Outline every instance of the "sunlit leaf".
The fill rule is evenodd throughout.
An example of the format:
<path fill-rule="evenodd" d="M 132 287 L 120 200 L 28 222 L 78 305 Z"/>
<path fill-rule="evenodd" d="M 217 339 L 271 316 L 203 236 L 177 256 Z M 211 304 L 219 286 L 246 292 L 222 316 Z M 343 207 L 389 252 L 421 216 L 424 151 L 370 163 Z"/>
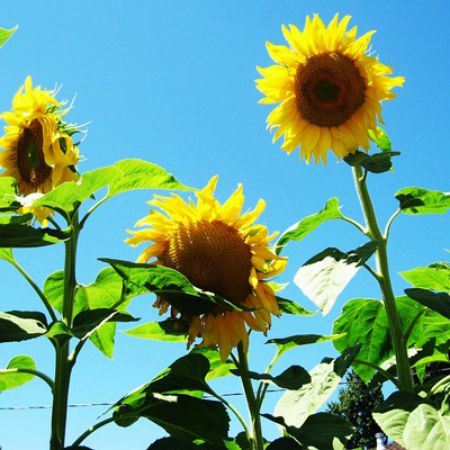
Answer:
<path fill-rule="evenodd" d="M 61 346 L 70 340 L 74 335 L 71 330 L 66 324 L 67 323 L 60 321 L 52 323 L 50 327 L 46 333 L 46 336 L 51 340 Z"/>
<path fill-rule="evenodd" d="M 263 374 L 252 371 L 245 372 L 239 369 L 232 369 L 231 372 L 236 375 L 241 376 L 246 376 L 255 380 L 272 383 L 282 388 L 286 389 L 295 390 L 300 389 L 304 385 L 311 382 L 311 377 L 307 371 L 307 370 L 302 367 L 294 364 L 277 376 L 273 376 L 264 372 Z"/>
<path fill-rule="evenodd" d="M 410 283 L 413 287 L 439 291 L 450 292 L 450 266 L 446 263 L 437 262 L 439 263 L 434 263 L 427 267 L 419 267 L 406 271 L 400 273 L 401 276 Z"/>
<path fill-rule="evenodd" d="M 246 309 L 224 298 L 209 292 L 203 291 L 191 284 L 189 280 L 181 273 L 173 269 L 158 265 L 136 263 L 125 261 L 102 258 L 100 260 L 110 264 L 117 272 L 122 277 L 128 282 L 137 286 L 139 290 L 144 287 L 149 291 L 153 292 L 175 307 L 179 311 L 182 313 L 198 315 L 209 311 L 218 306 L 227 310 L 234 311 L 242 311 Z"/>
<path fill-rule="evenodd" d="M 427 400 L 414 393 L 404 392 L 394 392 L 386 401 L 376 408 L 373 414 L 373 417 L 387 435 L 409 450 L 442 449 L 449 448 L 450 438 L 450 415 L 448 409 L 448 405 L 443 404 L 439 405 L 432 401 Z"/>
<path fill-rule="evenodd" d="M 321 224 L 329 220 L 341 218 L 343 216 L 340 212 L 339 202 L 338 198 L 335 197 L 328 200 L 322 210 L 301 220 L 292 226 L 281 235 L 276 245 L 277 254 L 281 253 L 283 249 L 289 241 L 300 241 Z"/>
<path fill-rule="evenodd" d="M 185 324 L 178 320 L 169 319 L 159 322 L 149 322 L 128 330 L 125 333 L 132 336 L 150 340 L 178 342 L 185 342 L 187 339 L 187 328 Z"/>
<path fill-rule="evenodd" d="M 362 264 L 366 262 L 375 251 L 377 247 L 377 243 L 373 241 L 361 246 L 354 250 L 345 253 L 335 248 L 328 248 L 307 261 L 298 271 L 294 279 L 295 283 L 309 299 L 315 303 L 322 311 L 323 315 L 328 314 L 335 302 L 337 298 L 352 278 L 355 276 Z"/>
<path fill-rule="evenodd" d="M 348 155 L 343 160 L 351 166 L 360 166 L 372 173 L 383 173 L 389 171 L 392 167 L 391 157 L 400 155 L 400 152 L 394 151 L 384 151 L 380 153 L 368 154 L 364 152 L 357 150 L 357 151 Z"/>
<path fill-rule="evenodd" d="M 13 253 L 13 250 L 10 248 L 0 248 L 0 259 L 2 259 L 9 262 L 14 262 L 15 260 Z"/>
<path fill-rule="evenodd" d="M 64 272 L 61 270 L 55 272 L 48 276 L 44 283 L 44 287 L 43 292 L 52 307 L 61 313 L 63 305 L 64 279 Z"/>
<path fill-rule="evenodd" d="M 24 355 L 20 355 L 11 359 L 7 367 L 8 371 L 4 371 L 3 369 L 0 369 L 0 392 L 18 387 L 23 385 L 29 382 L 34 378 L 34 374 L 9 371 L 11 369 L 35 369 L 36 367 L 34 361 L 31 357 Z"/>
<path fill-rule="evenodd" d="M 18 28 L 17 24 L 16 26 L 11 29 L 7 29 L 0 27 L 0 47 L 2 47 L 6 42 L 14 33 Z"/>
<path fill-rule="evenodd" d="M 225 362 L 221 360 L 220 353 L 217 349 L 206 347 L 196 347 L 190 352 L 200 354 L 208 359 L 210 366 L 209 370 L 206 376 L 206 381 L 213 379 L 230 375 L 231 374 L 230 369 L 235 368 L 235 364 L 229 360 L 225 361 Z"/>
<path fill-rule="evenodd" d="M 8 224 L 0 224 L 0 247 L 14 248 L 35 247 L 45 246 L 58 243 L 68 238 L 66 234 L 60 231 L 47 228 L 34 228 L 30 226 L 21 224 L 10 223 Z"/>
<path fill-rule="evenodd" d="M 272 343 L 276 345 L 278 349 L 278 353 L 281 354 L 296 347 L 306 345 L 324 342 L 329 342 L 340 338 L 346 335 L 343 332 L 342 334 L 326 335 L 311 334 L 299 335 L 290 336 L 285 338 L 274 338 L 270 339 L 265 343 Z"/>
<path fill-rule="evenodd" d="M 7 312 L 0 312 L 0 342 L 10 342 L 28 340 L 43 335 L 47 330 L 45 317 L 42 313 L 36 312 L 12 311 Z"/>
<path fill-rule="evenodd" d="M 444 214 L 450 207 L 450 194 L 439 191 L 415 187 L 410 187 L 399 190 L 394 196 L 399 200 L 400 204 L 399 206 L 403 213 L 411 215 L 434 214 Z"/>
<path fill-rule="evenodd" d="M 308 417 L 319 409 L 327 400 L 334 391 L 348 368 L 352 363 L 356 355 L 358 348 L 348 348 L 339 358 L 333 359 L 326 358 L 310 372 L 311 382 L 304 385 L 298 390 L 288 390 L 282 395 L 275 408 L 274 415 L 282 418 L 287 425 L 299 428 L 303 425 Z"/>

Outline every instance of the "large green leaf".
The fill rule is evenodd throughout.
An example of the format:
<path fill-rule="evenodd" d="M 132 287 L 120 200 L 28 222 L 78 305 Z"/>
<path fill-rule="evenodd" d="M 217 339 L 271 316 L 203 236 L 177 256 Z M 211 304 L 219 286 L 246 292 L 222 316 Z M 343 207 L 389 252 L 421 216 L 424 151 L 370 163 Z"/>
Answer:
<path fill-rule="evenodd" d="M 0 224 L 0 247 L 13 248 L 21 248 L 45 246 L 58 243 L 68 238 L 68 237 L 64 232 L 47 228 L 34 228 L 28 225 L 12 223 Z"/>
<path fill-rule="evenodd" d="M 432 401 L 425 399 L 414 393 L 404 392 L 395 392 L 382 404 L 374 411 L 373 416 L 384 432 L 401 445 L 409 450 L 442 449 L 446 449 L 450 448 L 450 415 L 448 407 L 448 397 L 441 406 Z"/>
<path fill-rule="evenodd" d="M 117 407 L 113 415 L 115 422 L 121 426 L 129 426 L 141 417 L 146 418 L 161 426 L 172 436 L 184 440 L 192 441 L 199 438 L 216 445 L 221 445 L 228 435 L 229 423 L 229 417 L 223 404 L 219 402 L 201 399 L 185 395 L 169 395 L 149 393 L 137 402 L 125 403 Z"/>
<path fill-rule="evenodd" d="M 392 164 L 391 157 L 400 155 L 400 152 L 392 151 L 384 151 L 380 153 L 368 154 L 364 152 L 357 150 L 357 151 L 348 155 L 343 160 L 351 166 L 360 166 L 370 172 L 375 173 L 382 173 L 388 171 L 392 168 Z"/>
<path fill-rule="evenodd" d="M 224 309 L 234 311 L 244 311 L 242 307 L 224 298 L 202 290 L 192 285 L 188 279 L 181 273 L 173 269 L 159 265 L 145 264 L 141 264 L 125 261 L 101 258 L 100 260 L 110 264 L 117 272 L 122 277 L 129 283 L 135 285 L 141 293 L 141 288 L 146 288 L 148 291 L 153 292 L 174 306 L 179 312 L 198 315 L 210 311 L 218 306 Z"/>
<path fill-rule="evenodd" d="M 291 336 L 284 338 L 274 338 L 270 339 L 265 343 L 272 343 L 276 345 L 278 350 L 278 354 L 281 355 L 287 351 L 300 346 L 324 342 L 329 342 L 340 338 L 346 335 L 344 334 L 325 335 L 311 334 L 307 334 L 305 335 L 297 335 Z"/>
<path fill-rule="evenodd" d="M 309 416 L 305 421 L 301 427 L 288 426 L 282 418 L 273 416 L 268 414 L 261 414 L 265 417 L 277 423 L 285 428 L 287 433 L 301 443 L 301 447 L 292 446 L 292 449 L 298 448 L 303 449 L 335 450 L 336 446 L 336 440 L 344 442 L 350 437 L 354 430 L 351 424 L 344 418 L 327 413 L 318 413 Z M 286 447 L 291 449 L 291 446 Z"/>
<path fill-rule="evenodd" d="M 278 439 L 277 438 L 274 442 L 273 440 L 266 449 L 267 450 L 304 450 L 304 447 L 297 443 L 296 441 L 289 437 L 283 437 Z M 263 416 L 268 417 L 268 415 L 264 414 L 263 415 Z"/>
<path fill-rule="evenodd" d="M 27 340 L 43 335 L 47 330 L 45 317 L 42 313 L 34 312 L 11 311 L 9 312 L 0 312 L 0 342 L 11 342 Z"/>
<path fill-rule="evenodd" d="M 366 262 L 376 250 L 377 246 L 377 242 L 371 241 L 361 246 L 356 249 L 345 253 L 335 248 L 328 248 L 316 255 L 305 263 L 298 271 L 295 276 L 294 281 L 304 294 L 322 310 L 323 315 L 328 314 L 335 302 L 337 298 L 351 279 L 355 276 L 362 264 Z"/>
<path fill-rule="evenodd" d="M 275 408 L 274 415 L 282 418 L 287 425 L 299 428 L 303 425 L 308 417 L 319 409 L 327 400 L 337 387 L 345 372 L 352 363 L 357 353 L 357 348 L 346 349 L 340 357 L 333 359 L 326 358 L 310 372 L 311 382 L 304 385 L 298 390 L 288 390 L 282 395 Z"/>
<path fill-rule="evenodd" d="M 353 345 L 360 344 L 361 346 L 357 359 L 379 366 L 390 358 L 394 353 L 390 335 L 388 320 L 384 306 L 381 301 L 373 299 L 352 299 L 344 306 L 342 314 L 335 322 L 333 328 L 333 333 L 346 333 L 343 337 L 332 342 L 336 349 L 341 352 Z M 403 331 L 405 333 L 417 315 L 423 311 L 423 307 L 419 304 L 406 297 L 396 298 L 396 304 L 399 314 Z M 354 364 L 353 369 L 367 384 L 376 370 L 371 367 L 361 364 Z M 420 320 L 409 339 L 410 344 L 416 342 L 423 331 L 420 327 Z"/>
<path fill-rule="evenodd" d="M 170 437 L 166 437 L 157 440 L 152 443 L 146 450 L 243 450 L 240 446 L 232 441 L 224 441 L 222 445 L 218 444 L 212 445 L 200 440 L 197 440 L 193 443 L 181 439 Z"/>
<path fill-rule="evenodd" d="M 448 292 L 450 292 L 450 268 L 449 264 L 442 262 L 436 262 L 427 267 L 420 267 L 412 269 L 408 271 L 401 272 L 400 275 L 412 285 L 413 287 Z"/>
<path fill-rule="evenodd" d="M 62 312 L 63 304 L 64 280 L 64 271 L 60 270 L 53 273 L 48 276 L 44 283 L 43 293 L 51 305 L 56 310 L 61 313 Z"/>
<path fill-rule="evenodd" d="M 23 385 L 31 381 L 34 377 L 34 375 L 30 373 L 23 373 L 13 370 L 18 369 L 35 369 L 36 367 L 33 359 L 26 355 L 20 355 L 11 359 L 7 366 L 6 371 L 0 368 L 0 392 L 18 387 Z"/>
<path fill-rule="evenodd" d="M 311 377 L 307 371 L 302 367 L 294 364 L 277 376 L 273 376 L 266 373 L 263 374 L 251 371 L 246 372 L 239 369 L 232 369 L 231 372 L 236 375 L 243 376 L 243 375 L 256 380 L 274 384 L 284 389 L 296 390 L 301 388 L 304 385 L 311 382 Z"/>
<path fill-rule="evenodd" d="M 230 370 L 236 367 L 234 363 L 229 360 L 223 362 L 220 356 L 220 352 L 216 349 L 207 347 L 195 347 L 190 353 L 197 353 L 207 358 L 209 362 L 210 367 L 208 372 L 206 376 L 206 381 L 213 379 L 230 375 L 231 374 Z"/>
<path fill-rule="evenodd" d="M 158 189 L 181 190 L 193 190 L 193 188 L 186 186 L 178 181 L 169 173 L 160 167 L 152 163 L 143 160 L 135 159 L 130 159 L 117 162 L 113 166 L 121 171 L 121 176 L 115 179 L 110 183 L 108 197 L 124 192 L 139 189 Z"/>
<path fill-rule="evenodd" d="M 276 245 L 277 254 L 281 253 L 283 249 L 289 241 L 300 241 L 321 224 L 329 220 L 341 218 L 343 217 L 339 209 L 339 199 L 335 197 L 328 200 L 322 210 L 303 219 L 292 226 L 281 235 Z"/>
<path fill-rule="evenodd" d="M 16 26 L 11 29 L 7 29 L 0 27 L 0 47 L 2 47 L 6 42 L 14 33 L 18 28 L 17 24 Z"/>
<path fill-rule="evenodd" d="M 125 331 L 125 333 L 134 337 L 152 340 L 160 341 L 183 342 L 187 341 L 187 328 L 184 323 L 178 320 L 168 319 L 160 322 L 152 322 L 146 323 Z"/>
<path fill-rule="evenodd" d="M 409 187 L 397 191 L 395 197 L 400 201 L 400 206 L 399 206 L 403 213 L 412 215 L 431 214 L 444 214 L 450 207 L 450 194 L 439 191 L 415 187 Z"/>
<path fill-rule="evenodd" d="M 436 293 L 425 289 L 415 288 L 407 289 L 406 288 L 405 293 L 412 299 L 417 301 L 423 305 L 437 312 L 442 315 L 448 319 L 450 319 L 450 295 L 445 292 L 440 292 Z"/>
<path fill-rule="evenodd" d="M 302 307 L 302 306 L 291 300 L 276 296 L 276 298 L 279 308 L 282 313 L 287 314 L 302 316 L 313 316 L 317 313 L 308 310 Z"/>
<path fill-rule="evenodd" d="M 134 159 L 120 161 L 111 166 L 97 169 L 83 174 L 79 181 L 75 182 L 67 182 L 57 187 L 33 203 L 33 206 L 46 206 L 69 213 L 75 210 L 81 203 L 90 198 L 100 189 L 108 187 L 106 198 L 110 198 L 119 193 L 139 189 L 165 189 L 190 190 L 192 189 L 180 183 L 170 174 L 160 167 L 146 161 Z"/>

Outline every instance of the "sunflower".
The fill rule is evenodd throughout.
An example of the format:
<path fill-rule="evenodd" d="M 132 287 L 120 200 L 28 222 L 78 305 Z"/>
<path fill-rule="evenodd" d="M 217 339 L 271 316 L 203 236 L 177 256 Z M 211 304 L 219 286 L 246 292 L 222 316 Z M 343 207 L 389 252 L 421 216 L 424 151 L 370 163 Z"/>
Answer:
<path fill-rule="evenodd" d="M 244 201 L 243 189 L 241 184 L 222 206 L 213 196 L 218 178 L 214 176 L 204 189 L 197 193 L 197 205 L 190 200 L 188 204 L 176 194 L 171 197 L 156 196 L 149 204 L 158 208 L 163 212 L 153 211 L 146 217 L 138 222 L 136 226 L 146 225 L 150 228 L 130 232 L 134 236 L 125 241 L 134 246 L 142 243 L 153 242 L 138 258 L 137 262 L 146 262 L 152 258 L 157 258 L 154 262 L 181 272 L 197 287 L 221 296 L 250 310 L 242 312 L 232 311 L 217 307 L 210 313 L 187 316 L 172 309 L 172 316 L 187 320 L 189 326 L 188 348 L 198 336 L 203 339 L 198 345 L 220 348 L 221 359 L 225 360 L 235 346 L 242 342 L 245 350 L 248 346 L 247 326 L 254 330 L 266 333 L 271 326 L 271 313 L 278 317 L 280 313 L 274 292 L 266 280 L 284 270 L 287 260 L 276 255 L 269 249 L 269 243 L 278 233 L 269 236 L 266 226 L 253 224 L 266 206 L 261 199 L 254 210 L 241 214 Z M 157 298 L 154 306 L 160 309 L 160 314 L 165 313 L 169 306 L 165 298 Z"/>
<path fill-rule="evenodd" d="M 72 181 L 78 178 L 75 167 L 78 161 L 78 149 L 73 143 L 70 135 L 74 131 L 61 119 L 67 110 L 61 109 L 61 104 L 54 98 L 55 92 L 41 89 L 39 85 L 33 89 L 32 80 L 28 75 L 24 85 L 20 87 L 13 100 L 12 111 L 5 112 L 0 115 L 7 124 L 5 128 L 5 134 L 0 140 L 0 168 L 4 169 L 0 176 L 10 176 L 16 179 L 18 186 L 18 193 L 22 196 L 44 194 L 66 181 Z M 21 212 L 32 212 L 39 221 L 44 222 L 51 212 L 48 208 L 40 208 L 24 207 Z"/>
<path fill-rule="evenodd" d="M 383 124 L 381 114 L 381 101 L 393 99 L 396 95 L 390 89 L 404 84 L 404 77 L 388 77 L 392 72 L 391 68 L 379 62 L 378 58 L 368 55 L 373 30 L 356 39 L 357 27 L 346 30 L 351 17 L 346 15 L 340 22 L 337 13 L 327 27 L 317 14 L 311 19 L 308 15 L 303 32 L 293 25 L 288 28 L 283 25 L 282 32 L 290 47 L 267 43 L 267 49 L 271 57 L 277 64 L 266 68 L 256 68 L 264 78 L 256 80 L 257 87 L 266 97 L 259 102 L 269 104 L 280 103 L 270 114 L 267 119 L 268 128 L 272 131 L 275 127 L 274 142 L 284 135 L 283 150 L 290 153 L 300 146 L 300 156 L 308 163 L 313 155 L 316 163 L 321 160 L 325 163 L 329 148 L 340 158 L 354 152 L 359 147 L 369 150 L 369 130 L 377 131 L 377 120 Z"/>

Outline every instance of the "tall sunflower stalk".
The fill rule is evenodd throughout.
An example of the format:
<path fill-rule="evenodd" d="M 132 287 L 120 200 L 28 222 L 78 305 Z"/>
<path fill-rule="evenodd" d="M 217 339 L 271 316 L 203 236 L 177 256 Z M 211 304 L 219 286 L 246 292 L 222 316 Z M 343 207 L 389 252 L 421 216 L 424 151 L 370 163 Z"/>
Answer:
<path fill-rule="evenodd" d="M 266 68 L 257 68 L 264 78 L 257 80 L 257 87 L 265 96 L 260 102 L 268 104 L 279 103 L 267 118 L 268 127 L 275 130 L 274 141 L 284 136 L 282 149 L 290 154 L 299 147 L 301 156 L 308 164 L 311 158 L 326 163 L 328 150 L 352 164 L 356 190 L 366 222 L 365 227 L 350 219 L 344 218 L 356 225 L 376 246 L 376 270 L 370 270 L 379 284 L 388 319 L 396 360 L 398 380 L 401 389 L 409 391 L 413 388 L 411 370 L 407 352 L 407 339 L 402 330 L 389 273 L 387 253 L 387 242 L 390 225 L 399 212 L 393 216 L 383 235 L 380 229 L 366 183 L 368 172 L 383 172 L 391 167 L 390 158 L 394 154 L 388 151 L 380 154 L 373 159 L 357 149 L 369 150 L 371 137 L 376 140 L 380 132 L 377 122 L 383 123 L 381 115 L 381 102 L 395 98 L 391 89 L 404 83 L 404 77 L 389 77 L 393 70 L 368 53 L 373 30 L 357 38 L 357 27 L 348 29 L 350 15 L 340 19 L 337 13 L 327 27 L 317 14 L 311 19 L 308 15 L 303 31 L 292 25 L 281 28 L 290 47 L 267 43 L 267 50 L 276 64 Z"/>

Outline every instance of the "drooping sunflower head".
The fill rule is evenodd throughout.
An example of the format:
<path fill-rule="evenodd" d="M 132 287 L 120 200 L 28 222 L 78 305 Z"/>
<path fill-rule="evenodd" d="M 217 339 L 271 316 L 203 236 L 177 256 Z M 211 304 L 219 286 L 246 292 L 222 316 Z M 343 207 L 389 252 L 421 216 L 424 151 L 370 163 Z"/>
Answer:
<path fill-rule="evenodd" d="M 6 123 L 4 136 L 0 140 L 0 168 L 4 169 L 0 176 L 11 176 L 16 179 L 20 196 L 26 196 L 32 194 L 44 194 L 66 181 L 76 180 L 78 176 L 75 167 L 79 159 L 78 148 L 74 145 L 71 137 L 72 131 L 68 124 L 62 121 L 62 117 L 66 112 L 55 98 L 55 91 L 41 90 L 40 86 L 33 88 L 31 77 L 27 76 L 24 86 L 20 87 L 12 102 L 12 111 L 5 112 L 0 115 Z M 37 219 L 44 221 L 51 211 L 36 211 L 31 208 L 24 208 L 28 211 L 34 212 Z"/>
<path fill-rule="evenodd" d="M 338 13 L 327 27 L 317 14 L 312 19 L 307 15 L 305 29 L 301 31 L 293 25 L 282 27 L 283 34 L 290 46 L 267 44 L 267 48 L 271 58 L 278 64 L 265 68 L 258 67 L 259 72 L 264 78 L 256 80 L 257 88 L 266 96 L 259 102 L 270 104 L 279 103 L 266 119 L 270 130 L 276 128 L 274 142 L 284 135 L 282 149 L 290 153 L 300 147 L 300 155 L 308 164 L 312 156 L 317 164 L 321 159 L 326 164 L 327 153 L 331 149 L 340 159 L 362 147 L 367 150 L 369 146 L 369 131 L 377 131 L 377 120 L 382 124 L 381 109 L 381 102 L 396 97 L 391 88 L 404 85 L 404 77 L 388 77 L 392 72 L 391 68 L 383 64 L 375 57 L 368 54 L 371 37 L 375 31 L 368 32 L 357 39 L 357 27 L 346 30 L 351 17 L 346 15 L 340 22 Z"/>
<path fill-rule="evenodd" d="M 154 262 L 181 272 L 197 287 L 221 296 L 250 310 L 243 312 L 229 311 L 216 306 L 210 313 L 187 316 L 184 312 L 182 318 L 189 323 L 189 345 L 198 337 L 202 338 L 200 345 L 219 347 L 222 359 L 226 359 L 232 348 L 242 342 L 246 349 L 248 342 L 246 325 L 254 330 L 267 332 L 271 324 L 271 314 L 278 316 L 280 312 L 274 293 L 267 280 L 284 270 L 287 260 L 274 254 L 268 246 L 276 234 L 269 236 L 267 228 L 254 223 L 266 205 L 261 199 L 253 211 L 241 213 L 245 201 L 241 184 L 227 201 L 222 205 L 213 197 L 218 177 L 213 177 L 205 188 L 197 193 L 197 204 L 191 201 L 187 203 L 177 195 L 170 197 L 157 196 L 149 203 L 162 211 L 154 211 L 135 225 L 150 227 L 130 232 L 133 236 L 125 241 L 134 246 L 143 243 L 151 243 L 138 258 L 138 262 L 146 262 L 154 258 Z M 158 298 L 154 306 L 159 308 L 161 314 L 167 311 L 169 305 L 164 298 Z M 172 308 L 172 315 L 182 315 Z"/>

